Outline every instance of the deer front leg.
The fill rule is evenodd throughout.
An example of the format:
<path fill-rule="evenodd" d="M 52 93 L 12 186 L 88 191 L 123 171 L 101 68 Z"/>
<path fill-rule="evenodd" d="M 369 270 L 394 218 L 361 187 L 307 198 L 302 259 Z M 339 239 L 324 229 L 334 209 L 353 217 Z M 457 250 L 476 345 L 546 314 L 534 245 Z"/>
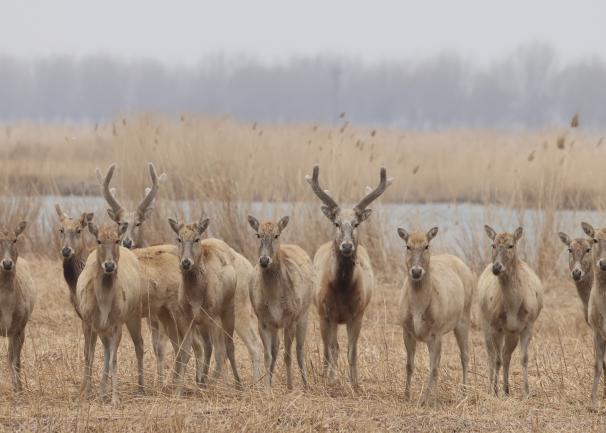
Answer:
<path fill-rule="evenodd" d="M 20 374 L 21 372 L 21 362 L 20 358 L 25 336 L 24 330 L 20 330 L 13 335 L 9 337 L 9 341 L 8 354 L 11 371 L 12 383 L 14 392 L 18 393 L 22 391 L 22 386 Z"/>
<path fill-rule="evenodd" d="M 296 324 L 289 324 L 284 327 L 284 361 L 286 370 L 287 380 L 287 388 L 291 391 L 293 387 L 292 378 L 292 343 L 295 337 L 295 332 Z"/>
<path fill-rule="evenodd" d="M 520 336 L 521 356 L 520 360 L 523 372 L 524 395 L 527 397 L 529 394 L 528 371 L 528 349 L 531 338 L 532 338 L 533 326 L 529 325 L 521 334 Z M 603 366 L 603 356 L 601 362 Z"/>
<path fill-rule="evenodd" d="M 82 321 L 82 327 L 84 339 L 84 364 L 82 381 L 80 389 L 80 395 L 85 398 L 91 397 L 92 391 L 91 384 L 92 378 L 92 369 L 94 361 L 95 349 L 97 338 L 97 333 L 93 332 L 92 328 L 86 322 Z"/>
<path fill-rule="evenodd" d="M 264 350 L 264 358 L 266 373 L 265 377 L 265 381 L 267 388 L 271 387 L 271 369 L 270 367 L 272 363 L 272 334 L 268 324 L 259 320 L 259 332 L 263 346 Z"/>
<path fill-rule="evenodd" d="M 359 389 L 358 377 L 357 360 L 358 355 L 357 346 L 362 324 L 362 317 L 359 317 L 347 323 L 348 343 L 348 359 L 350 374 L 350 378 L 352 386 L 355 390 Z"/>
<path fill-rule="evenodd" d="M 157 374 L 157 382 L 162 385 L 164 382 L 165 359 L 168 337 L 160 331 L 160 323 L 158 319 L 150 318 L 148 322 L 151 334 L 152 342 L 152 346 L 156 360 Z"/>
<path fill-rule="evenodd" d="M 118 387 L 117 362 L 117 356 L 122 334 L 122 325 L 117 325 L 114 330 L 110 338 L 110 371 L 112 382 L 112 406 L 117 407 L 120 403 Z"/>
<path fill-rule="evenodd" d="M 423 400 L 423 404 L 425 405 L 429 404 L 433 396 L 433 391 L 438 381 L 439 368 L 441 356 L 441 336 L 436 336 L 427 340 L 427 344 L 430 357 L 430 369 L 428 381 Z"/>
<path fill-rule="evenodd" d="M 332 322 L 323 318 L 320 321 L 320 326 L 324 348 L 324 375 L 328 377 L 330 380 L 334 380 L 336 376 L 336 370 L 338 361 L 339 351 L 337 336 L 337 332 L 338 326 L 336 322 Z"/>
<path fill-rule="evenodd" d="M 306 315 L 298 320 L 296 327 L 296 351 L 297 361 L 300 372 L 303 386 L 306 390 L 308 386 L 305 366 L 304 351 L 307 328 L 308 319 Z"/>
<path fill-rule="evenodd" d="M 598 333 L 594 331 L 594 349 L 595 353 L 594 372 L 594 377 L 592 389 L 592 409 L 597 411 L 597 391 L 600 379 L 602 373 L 604 360 L 604 356 L 606 349 L 606 343 Z"/>
<path fill-rule="evenodd" d="M 134 345 L 137 360 L 138 380 L 138 393 L 142 395 L 145 393 L 144 378 L 144 367 L 143 363 L 144 351 L 144 346 L 143 339 L 141 333 L 141 322 L 140 318 L 134 318 L 128 321 L 126 325 Z"/>
<path fill-rule="evenodd" d="M 405 399 L 410 401 L 410 394 L 411 380 L 414 372 L 415 366 L 416 344 L 416 340 L 414 336 L 405 329 L 403 333 L 404 342 L 406 350 L 407 357 L 406 362 L 406 372 Z"/>
<path fill-rule="evenodd" d="M 506 395 L 509 395 L 510 391 L 509 380 L 509 371 L 512 354 L 516 347 L 518 343 L 519 338 L 517 334 L 508 333 L 505 337 L 504 341 L 503 352 L 503 390 Z"/>

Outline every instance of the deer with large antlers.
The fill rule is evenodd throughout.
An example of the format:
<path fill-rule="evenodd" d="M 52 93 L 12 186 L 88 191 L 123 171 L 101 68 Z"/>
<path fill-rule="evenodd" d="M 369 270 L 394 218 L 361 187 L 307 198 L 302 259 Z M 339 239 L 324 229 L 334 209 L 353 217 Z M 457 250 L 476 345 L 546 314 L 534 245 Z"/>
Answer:
<path fill-rule="evenodd" d="M 152 186 L 146 189 L 143 199 L 134 211 L 127 210 L 117 201 L 115 188 L 109 188 L 116 167 L 115 163 L 111 165 L 104 176 L 97 167 L 96 175 L 101 187 L 103 196 L 110 207 L 107 210 L 109 217 L 118 224 L 121 232 L 121 245 L 128 249 L 141 248 L 147 246 L 144 234 L 144 222 L 149 218 L 154 207 L 155 199 L 161 185 L 166 177 L 166 173 L 157 174 L 154 164 L 150 162 L 148 165 Z M 149 323 L 152 336 L 152 344 L 157 363 L 157 371 L 158 379 L 162 381 L 163 377 L 165 353 L 168 339 L 160 330 L 160 323 L 156 317 L 150 314 Z"/>
<path fill-rule="evenodd" d="M 324 373 L 327 369 L 331 379 L 335 378 L 338 353 L 337 331 L 339 324 L 346 324 L 348 336 L 348 358 L 351 384 L 354 388 L 358 388 L 357 354 L 357 346 L 365 310 L 369 304 L 374 286 L 374 276 L 368 254 L 365 248 L 358 244 L 357 227 L 371 215 L 372 210 L 367 207 L 382 194 L 391 183 L 393 179 L 387 179 L 385 167 L 380 170 L 380 182 L 377 188 L 373 189 L 351 209 L 341 209 L 338 204 L 319 184 L 319 167 L 315 165 L 312 176 L 305 176 L 316 196 L 325 204 L 320 208 L 324 214 L 336 227 L 335 239 L 320 246 L 314 257 L 315 278 L 314 301 L 320 317 L 320 325 L 324 348 Z"/>

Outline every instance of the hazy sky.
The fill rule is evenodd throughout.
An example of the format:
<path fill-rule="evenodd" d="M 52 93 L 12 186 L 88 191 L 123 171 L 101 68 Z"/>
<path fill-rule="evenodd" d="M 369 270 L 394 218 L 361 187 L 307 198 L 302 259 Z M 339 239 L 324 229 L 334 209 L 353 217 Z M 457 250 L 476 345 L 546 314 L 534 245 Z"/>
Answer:
<path fill-rule="evenodd" d="M 257 56 L 268 62 L 280 61 L 296 55 L 341 54 L 370 61 L 421 58 L 448 51 L 455 51 L 478 62 L 486 62 L 506 55 L 521 45 L 537 42 L 552 45 L 562 61 L 588 56 L 606 57 L 606 0 L 441 0 L 394 1 L 380 0 L 355 1 L 349 0 L 239 0 L 189 1 L 115 0 L 0 0 L 0 53 L 26 58 L 59 54 L 78 56 L 109 54 L 126 59 L 149 58 L 177 64 L 196 64 L 204 55 L 220 53 Z"/>

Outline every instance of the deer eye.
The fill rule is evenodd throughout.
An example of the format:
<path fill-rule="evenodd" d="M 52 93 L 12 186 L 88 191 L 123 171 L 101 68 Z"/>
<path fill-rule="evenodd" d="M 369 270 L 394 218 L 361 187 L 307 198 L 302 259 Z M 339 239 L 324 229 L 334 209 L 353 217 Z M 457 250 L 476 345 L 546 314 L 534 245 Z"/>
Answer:
<path fill-rule="evenodd" d="M 97 244 L 101 245 L 101 241 L 99 240 L 97 240 Z"/>
<path fill-rule="evenodd" d="M 179 243 L 183 242 L 181 241 L 183 240 L 179 237 L 176 238 Z"/>
<path fill-rule="evenodd" d="M 409 252 L 411 249 L 412 248 L 408 245 L 406 245 L 406 248 Z"/>
<path fill-rule="evenodd" d="M 353 228 L 357 228 L 359 226 L 359 222 L 358 224 L 357 222 L 353 224 Z"/>
<path fill-rule="evenodd" d="M 508 249 L 513 249 L 514 247 L 514 245 L 510 245 L 509 244 Z"/>
<path fill-rule="evenodd" d="M 118 241 L 117 239 L 115 243 L 119 245 L 121 241 L 119 238 Z"/>
<path fill-rule="evenodd" d="M 81 229 L 77 229 L 76 232 L 78 234 L 82 233 L 81 232 Z"/>
<path fill-rule="evenodd" d="M 429 245 L 426 245 L 424 249 L 427 250 L 429 249 Z"/>
<path fill-rule="evenodd" d="M 256 236 L 259 240 L 261 237 L 262 236 L 258 233 L 257 232 Z"/>
<path fill-rule="evenodd" d="M 141 224 L 141 222 L 137 222 L 136 225 L 138 228 Z"/>
<path fill-rule="evenodd" d="M 592 250 L 592 248 L 588 248 L 586 251 L 586 253 L 590 253 Z"/>
<path fill-rule="evenodd" d="M 573 253 L 572 249 L 569 248 L 568 251 L 571 255 Z"/>
<path fill-rule="evenodd" d="M 60 227 L 62 228 L 59 228 L 59 233 L 64 234 L 64 228 Z"/>
<path fill-rule="evenodd" d="M 333 223 L 336 225 L 334 226 L 338 228 L 339 226 L 340 228 L 340 223 L 338 222 Z"/>
<path fill-rule="evenodd" d="M 194 241 L 195 243 L 199 243 L 200 241 L 199 237 L 198 239 L 197 237 Z"/>
<path fill-rule="evenodd" d="M 279 235 L 275 235 L 274 238 L 274 239 L 278 239 Z"/>
<path fill-rule="evenodd" d="M 496 245 L 494 244 L 492 244 L 492 248 L 495 249 L 496 249 Z"/>
<path fill-rule="evenodd" d="M 16 237 L 13 241 L 13 244 L 17 243 L 17 239 L 18 240 Z"/>

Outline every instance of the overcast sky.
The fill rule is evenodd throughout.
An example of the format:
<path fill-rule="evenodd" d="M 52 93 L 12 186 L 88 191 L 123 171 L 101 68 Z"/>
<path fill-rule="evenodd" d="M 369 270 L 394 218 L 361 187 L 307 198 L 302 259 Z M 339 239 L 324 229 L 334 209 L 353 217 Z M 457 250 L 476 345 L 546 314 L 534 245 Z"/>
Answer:
<path fill-rule="evenodd" d="M 511 53 L 518 46 L 537 42 L 552 45 L 562 61 L 591 56 L 606 58 L 606 0 L 600 0 L 473 0 L 363 1 L 341 0 L 240 0 L 189 1 L 121 0 L 0 0 L 0 53 L 26 58 L 58 54 L 78 57 L 99 54 L 109 54 L 125 59 L 156 59 L 169 64 L 195 65 L 204 55 L 221 53 L 232 55 L 245 54 L 258 57 L 267 62 L 278 62 L 298 55 L 341 54 L 371 61 L 426 58 L 439 53 L 454 51 L 476 62 L 485 63 Z"/>

